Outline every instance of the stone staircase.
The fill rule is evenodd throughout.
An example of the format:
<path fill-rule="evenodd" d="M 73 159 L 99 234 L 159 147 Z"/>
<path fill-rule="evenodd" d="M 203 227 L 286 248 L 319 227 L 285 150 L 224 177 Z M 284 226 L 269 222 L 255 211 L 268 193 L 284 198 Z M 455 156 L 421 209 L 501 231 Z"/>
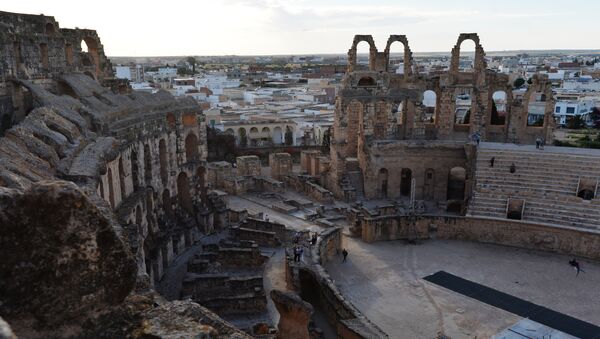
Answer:
<path fill-rule="evenodd" d="M 600 180 L 600 151 L 566 148 L 548 147 L 544 150 L 538 150 L 533 146 L 521 146 L 506 144 L 482 143 L 477 152 L 477 159 L 474 191 L 469 204 L 467 215 L 499 218 L 506 219 L 508 198 L 522 199 L 526 202 L 521 220 L 539 223 L 600 230 L 600 196 L 588 201 L 576 196 L 580 179 Z M 517 171 L 511 174 L 509 170 L 514 162 Z M 494 168 L 489 166 L 491 157 L 495 158 Z"/>

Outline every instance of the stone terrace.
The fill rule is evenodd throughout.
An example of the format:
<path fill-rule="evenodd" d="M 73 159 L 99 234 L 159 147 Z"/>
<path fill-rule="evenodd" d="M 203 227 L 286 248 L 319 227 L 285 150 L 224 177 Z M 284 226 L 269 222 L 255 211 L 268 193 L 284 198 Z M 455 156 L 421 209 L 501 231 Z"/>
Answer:
<path fill-rule="evenodd" d="M 524 146 L 490 143 L 481 143 L 477 153 L 476 171 L 474 192 L 467 215 L 506 218 L 508 199 L 524 199 L 522 220 L 538 223 L 593 229 L 600 229 L 600 200 L 597 196 L 598 179 L 600 178 L 600 150 L 554 147 L 546 147 L 541 151 L 532 146 Z M 584 184 L 597 195 L 591 200 L 585 200 L 577 196 L 577 192 L 583 189 Z M 509 170 L 514 162 L 517 171 L 511 174 Z M 491 157 L 495 157 L 494 167 L 490 167 Z"/>

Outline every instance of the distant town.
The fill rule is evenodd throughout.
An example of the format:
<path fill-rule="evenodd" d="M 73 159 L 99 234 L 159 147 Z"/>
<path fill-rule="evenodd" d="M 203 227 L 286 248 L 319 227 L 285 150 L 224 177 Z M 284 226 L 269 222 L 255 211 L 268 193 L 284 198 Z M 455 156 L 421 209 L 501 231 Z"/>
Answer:
<path fill-rule="evenodd" d="M 133 90 L 151 92 L 165 90 L 177 97 L 187 96 L 193 98 L 205 112 L 208 126 L 223 133 L 234 135 L 238 147 L 265 147 L 289 144 L 301 146 L 322 145 L 334 119 L 334 106 L 342 78 L 347 68 L 347 56 L 341 55 L 254 56 L 136 57 L 111 57 L 116 77 L 129 80 Z M 508 75 L 514 88 L 513 97 L 523 96 L 534 74 L 546 74 L 552 82 L 555 100 L 555 118 L 558 126 L 575 129 L 600 126 L 600 51 L 558 51 L 521 51 L 489 52 L 486 58 L 488 68 Z M 451 59 L 449 53 L 414 53 L 417 74 L 433 75 L 449 70 Z M 403 53 L 391 53 L 390 66 L 398 75 L 404 72 Z M 457 98 L 457 118 L 464 117 L 471 105 L 468 95 Z M 462 52 L 460 67 L 463 72 L 472 69 L 473 53 Z M 506 93 L 494 93 L 494 102 L 501 116 L 505 101 Z M 425 92 L 423 104 L 432 110 L 436 103 L 435 93 Z M 527 118 L 533 126 L 544 114 L 533 109 Z M 366 69 L 368 65 L 368 54 L 364 53 L 358 56 L 358 64 Z"/>

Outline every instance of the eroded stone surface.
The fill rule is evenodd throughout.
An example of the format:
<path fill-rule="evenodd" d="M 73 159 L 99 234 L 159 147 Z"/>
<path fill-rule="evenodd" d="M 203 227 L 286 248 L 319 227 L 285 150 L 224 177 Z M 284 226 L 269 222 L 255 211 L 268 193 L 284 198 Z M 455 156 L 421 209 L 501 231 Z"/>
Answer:
<path fill-rule="evenodd" d="M 136 266 L 133 258 L 107 219 L 75 184 L 67 182 L 51 182 L 44 181 L 33 184 L 26 192 L 0 187 L 0 228 L 2 232 L 0 239 L 0 255 L 3 259 L 0 263 L 0 312 L 10 317 L 30 313 L 44 324 L 60 324 L 70 319 L 120 303 L 131 290 L 135 281 Z"/>
<path fill-rule="evenodd" d="M 312 305 L 302 300 L 297 294 L 290 292 L 284 292 L 277 290 L 271 290 L 270 295 L 280 315 L 277 338 L 287 338 L 308 339 L 309 337 L 308 325 L 313 311 Z"/>

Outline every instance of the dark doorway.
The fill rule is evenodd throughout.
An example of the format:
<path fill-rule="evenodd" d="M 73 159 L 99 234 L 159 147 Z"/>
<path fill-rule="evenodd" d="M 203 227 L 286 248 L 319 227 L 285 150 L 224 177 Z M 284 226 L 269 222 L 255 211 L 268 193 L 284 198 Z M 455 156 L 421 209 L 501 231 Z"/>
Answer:
<path fill-rule="evenodd" d="M 409 196 L 411 193 L 412 169 L 404 168 L 401 171 L 401 184 L 400 191 L 402 196 Z"/>
<path fill-rule="evenodd" d="M 455 167 L 450 170 L 448 179 L 447 194 L 447 200 L 464 200 L 465 193 L 466 171 L 463 167 Z"/>

